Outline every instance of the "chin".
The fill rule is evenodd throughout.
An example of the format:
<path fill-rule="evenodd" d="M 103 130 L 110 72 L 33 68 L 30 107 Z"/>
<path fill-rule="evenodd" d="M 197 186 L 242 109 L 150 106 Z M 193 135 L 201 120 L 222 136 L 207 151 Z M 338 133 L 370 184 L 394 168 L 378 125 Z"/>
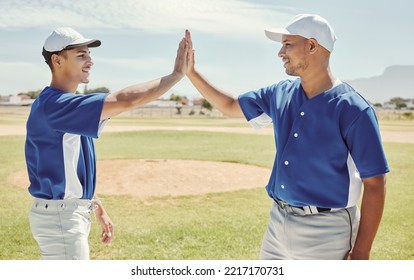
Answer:
<path fill-rule="evenodd" d="M 290 76 L 300 76 L 295 72 L 286 70 L 285 73 Z"/>

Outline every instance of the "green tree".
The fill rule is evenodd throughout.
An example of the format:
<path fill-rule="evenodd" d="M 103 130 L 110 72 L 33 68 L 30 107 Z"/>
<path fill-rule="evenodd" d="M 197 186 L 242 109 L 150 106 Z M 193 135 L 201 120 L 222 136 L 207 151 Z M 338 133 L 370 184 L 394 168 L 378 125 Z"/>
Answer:
<path fill-rule="evenodd" d="M 396 103 L 396 108 L 399 109 L 406 108 L 407 106 L 408 105 L 404 102 L 398 102 L 400 103 Z"/>
<path fill-rule="evenodd" d="M 87 85 L 85 85 L 83 94 L 88 95 L 88 94 L 99 93 L 104 93 L 108 94 L 110 92 L 109 88 L 105 87 L 100 87 L 89 89 L 88 90 Z"/>
<path fill-rule="evenodd" d="M 183 96 L 172 94 L 171 95 L 169 100 L 173 101 L 180 102 L 183 100 Z"/>
<path fill-rule="evenodd" d="M 391 98 L 389 102 L 389 103 L 393 104 L 404 103 L 408 100 L 406 100 L 400 97 L 393 97 L 395 98 Z"/>
<path fill-rule="evenodd" d="M 206 110 L 212 111 L 213 107 L 212 104 L 205 99 L 203 99 L 205 98 L 201 99 L 201 104 L 200 113 L 198 114 L 203 115 L 204 115 L 203 108 L 208 109 Z"/>

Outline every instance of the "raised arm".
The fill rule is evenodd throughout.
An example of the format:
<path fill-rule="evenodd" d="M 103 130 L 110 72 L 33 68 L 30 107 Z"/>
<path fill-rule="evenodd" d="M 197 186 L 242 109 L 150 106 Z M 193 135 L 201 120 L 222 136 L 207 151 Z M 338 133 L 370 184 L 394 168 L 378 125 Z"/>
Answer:
<path fill-rule="evenodd" d="M 238 100 L 230 95 L 220 90 L 214 86 L 203 77 L 200 73 L 196 71 L 195 66 L 194 51 L 192 47 L 192 43 L 190 31 L 186 30 L 185 37 L 189 48 L 188 52 L 187 63 L 187 76 L 195 87 L 200 93 L 205 98 L 211 103 L 218 109 L 226 115 L 233 117 L 242 117 L 244 116 L 240 107 Z"/>
<path fill-rule="evenodd" d="M 174 69 L 172 73 L 166 76 L 150 81 L 133 85 L 116 92 L 110 94 L 106 97 L 101 115 L 101 120 L 107 119 L 134 108 L 152 101 L 161 96 L 174 86 L 177 82 L 181 80 L 186 73 L 188 45 L 186 38 L 183 38 L 180 43 L 177 52 Z"/>

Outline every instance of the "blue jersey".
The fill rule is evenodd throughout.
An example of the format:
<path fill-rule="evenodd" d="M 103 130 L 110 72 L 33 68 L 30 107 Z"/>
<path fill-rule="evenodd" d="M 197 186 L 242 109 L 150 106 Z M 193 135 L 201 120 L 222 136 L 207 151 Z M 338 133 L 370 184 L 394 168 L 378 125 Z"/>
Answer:
<path fill-rule="evenodd" d="M 314 206 L 326 208 L 340 208 L 353 206 L 357 204 L 360 198 L 362 186 L 362 179 L 377 176 L 389 172 L 388 166 L 382 145 L 377 119 L 373 108 L 348 84 L 342 83 L 310 99 L 305 94 L 302 88 L 300 79 L 292 80 L 286 80 L 268 87 L 255 91 L 248 92 L 238 97 L 239 103 L 246 118 L 253 127 L 260 128 L 273 123 L 276 147 L 276 155 L 270 179 L 266 187 L 269 196 L 286 202 L 294 206 Z"/>
<path fill-rule="evenodd" d="M 68 199 L 73 198 L 92 199 L 95 190 L 96 174 L 96 162 L 93 138 L 97 138 L 103 125 L 100 121 L 101 114 L 106 94 L 99 94 L 82 96 L 64 92 L 52 87 L 46 87 L 34 102 L 27 123 L 27 131 L 25 147 L 26 161 L 30 183 L 29 190 L 32 196 L 44 199 Z"/>

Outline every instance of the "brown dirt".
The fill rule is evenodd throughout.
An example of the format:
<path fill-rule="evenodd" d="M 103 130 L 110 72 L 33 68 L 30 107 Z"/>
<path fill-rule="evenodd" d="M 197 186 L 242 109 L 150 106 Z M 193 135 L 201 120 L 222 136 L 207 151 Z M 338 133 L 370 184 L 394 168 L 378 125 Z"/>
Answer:
<path fill-rule="evenodd" d="M 200 161 L 188 160 L 105 160 L 97 162 L 97 193 L 109 195 L 131 195 L 142 200 L 152 197 L 169 196 L 195 195 L 216 192 L 225 192 L 243 189 L 248 189 L 264 187 L 270 175 L 270 170 L 266 168 L 234 163 Z M 14 173 L 9 176 L 9 181 L 15 185 L 24 187 L 28 186 L 27 172 L 25 170 Z"/>

